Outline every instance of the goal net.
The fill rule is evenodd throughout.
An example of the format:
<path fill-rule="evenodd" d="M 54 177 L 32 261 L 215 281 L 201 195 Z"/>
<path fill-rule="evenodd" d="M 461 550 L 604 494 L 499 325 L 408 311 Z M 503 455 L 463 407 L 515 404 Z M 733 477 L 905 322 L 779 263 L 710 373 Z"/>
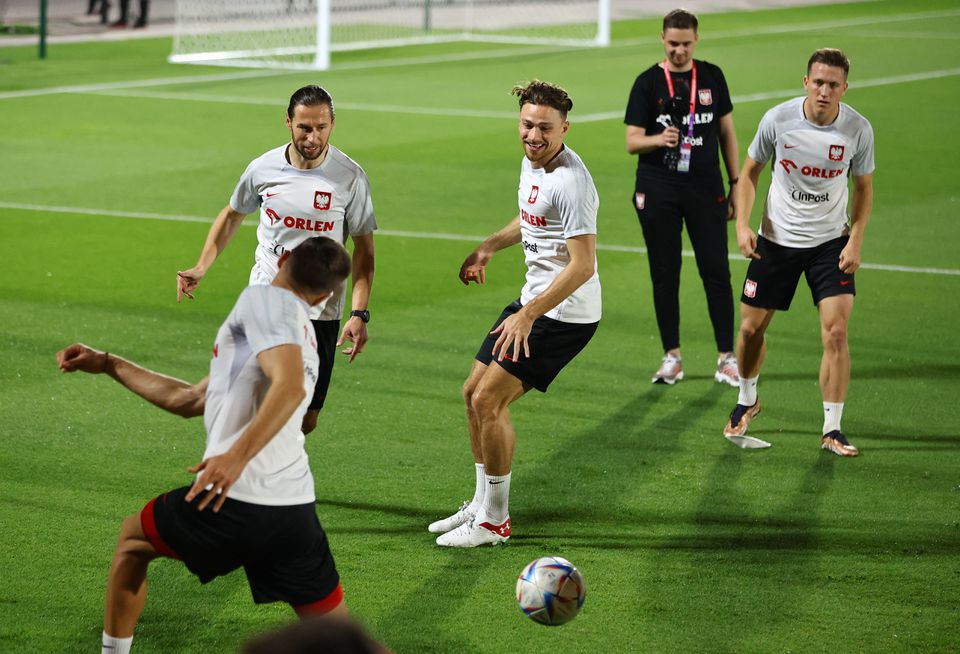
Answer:
<path fill-rule="evenodd" d="M 604 46 L 609 44 L 610 0 L 177 0 L 173 51 L 169 60 L 175 63 L 317 69 L 329 69 L 332 52 L 456 41 L 466 41 L 581 46 Z"/>

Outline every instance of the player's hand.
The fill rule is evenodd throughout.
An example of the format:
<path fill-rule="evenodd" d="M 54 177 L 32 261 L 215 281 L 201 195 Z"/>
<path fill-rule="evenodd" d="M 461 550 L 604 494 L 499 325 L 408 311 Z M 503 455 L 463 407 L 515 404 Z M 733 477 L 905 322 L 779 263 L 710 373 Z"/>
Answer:
<path fill-rule="evenodd" d="M 757 241 L 756 233 L 748 227 L 741 229 L 738 225 L 737 230 L 738 246 L 744 257 L 760 260 L 761 256 L 756 253 Z"/>
<path fill-rule="evenodd" d="M 515 362 L 519 360 L 522 346 L 523 357 L 530 358 L 530 352 L 528 338 L 533 326 L 533 320 L 530 319 L 521 311 L 509 316 L 492 331 L 490 335 L 497 335 L 498 337 L 492 349 L 492 356 L 501 362 L 506 357 Z"/>
<path fill-rule="evenodd" d="M 727 196 L 728 204 L 727 220 L 730 221 L 734 220 L 736 216 L 735 193 L 732 186 Z"/>
<path fill-rule="evenodd" d="M 198 266 L 184 271 L 177 271 L 177 300 L 179 304 L 184 296 L 192 300 L 194 297 L 192 293 L 200 283 L 205 273 Z"/>
<path fill-rule="evenodd" d="M 841 271 L 847 274 L 853 274 L 860 268 L 861 264 L 860 248 L 850 240 L 840 253 L 839 262 L 839 267 Z"/>
<path fill-rule="evenodd" d="M 680 140 L 680 132 L 678 128 L 672 126 L 666 128 L 664 131 L 660 133 L 660 146 L 663 147 L 672 148 L 677 146 Z"/>
<path fill-rule="evenodd" d="M 479 284 L 485 283 L 485 267 L 493 255 L 478 248 L 469 255 L 464 261 L 460 268 L 459 275 L 459 279 L 464 285 L 468 285 L 472 281 Z"/>
<path fill-rule="evenodd" d="M 349 355 L 348 363 L 352 363 L 358 354 L 363 351 L 368 338 L 367 326 L 360 317 L 352 316 L 345 324 L 340 337 L 336 344 L 337 347 L 341 346 L 345 341 L 349 340 L 353 345 L 341 351 L 344 354 Z"/>
<path fill-rule="evenodd" d="M 202 511 L 212 502 L 216 499 L 212 510 L 217 513 L 227 499 L 227 492 L 242 472 L 246 462 L 229 452 L 206 459 L 194 466 L 188 468 L 188 472 L 195 473 L 200 473 L 184 499 L 189 502 L 202 493 L 206 491 L 197 507 L 197 511 Z"/>
<path fill-rule="evenodd" d="M 93 374 L 105 373 L 108 353 L 94 349 L 82 344 L 75 343 L 59 351 L 56 355 L 59 369 L 66 373 L 81 371 Z"/>

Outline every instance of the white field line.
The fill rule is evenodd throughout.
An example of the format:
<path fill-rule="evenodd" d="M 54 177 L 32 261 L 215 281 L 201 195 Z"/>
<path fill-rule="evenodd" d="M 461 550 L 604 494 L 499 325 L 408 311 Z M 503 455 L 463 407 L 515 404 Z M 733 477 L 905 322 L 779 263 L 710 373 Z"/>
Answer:
<path fill-rule="evenodd" d="M 61 213 L 94 216 L 105 216 L 134 219 L 142 219 L 212 224 L 213 217 L 205 217 L 138 212 L 46 205 L 0 202 L 0 209 L 7 209 L 48 213 Z M 461 241 L 479 243 L 484 240 L 486 236 L 446 233 L 423 232 L 381 229 L 377 231 L 377 236 L 387 236 L 439 240 Z M 863 263 L 860 268 L 886 271 L 953 276 L 960 276 L 960 269 L 949 269 L 881 264 Z M 634 246 L 598 244 L 597 250 L 645 254 L 646 248 Z M 258 224 L 257 220 L 248 219 L 243 222 L 244 226 L 252 227 Z M 742 256 L 731 254 L 729 258 L 734 261 L 746 261 Z M 683 250 L 683 256 L 693 258 L 695 253 Z"/>
<path fill-rule="evenodd" d="M 205 102 L 223 104 L 241 104 L 273 107 L 282 109 L 281 102 L 276 98 L 265 98 L 156 91 L 124 90 L 113 90 L 91 91 L 90 94 L 101 96 L 123 97 L 180 101 Z M 365 111 L 433 116 L 502 119 L 517 120 L 517 113 L 466 109 L 421 107 L 413 106 L 369 104 L 363 103 L 336 102 L 335 106 L 337 110 Z"/>
<path fill-rule="evenodd" d="M 0 92 L 0 100 L 65 93 L 83 93 L 128 88 L 208 83 L 214 81 L 288 75 L 302 75 L 303 71 L 257 70 L 229 73 L 182 76 L 85 85 L 65 86 Z M 708 34 L 711 40 L 734 39 L 759 35 L 773 35 L 812 31 L 822 31 L 848 27 L 864 26 L 920 20 L 946 18 L 960 16 L 960 10 L 946 10 L 884 16 L 871 16 L 849 19 L 764 28 L 726 31 Z M 443 55 L 403 58 L 347 63 L 333 66 L 330 72 L 334 73 L 340 70 L 353 70 L 442 63 L 515 57 L 527 55 L 571 51 L 566 47 L 550 47 L 546 48 L 530 48 L 483 52 L 452 53 Z M 657 36 L 615 41 L 609 48 L 614 50 L 659 43 Z"/>
<path fill-rule="evenodd" d="M 98 95 L 181 101 L 258 105 L 277 107 L 279 102 L 274 98 L 266 98 L 158 91 L 144 91 L 133 89 L 88 91 Z M 517 120 L 517 113 L 466 109 L 426 107 L 339 102 L 335 105 L 341 109 L 434 116 L 482 118 Z M 850 89 L 858 89 L 893 85 L 956 76 L 960 76 L 960 67 L 870 79 L 850 82 Z M 802 88 L 795 88 L 732 96 L 733 105 L 776 99 L 796 97 L 802 93 Z M 577 124 L 623 119 L 623 110 L 617 110 L 570 117 L 571 122 Z"/>

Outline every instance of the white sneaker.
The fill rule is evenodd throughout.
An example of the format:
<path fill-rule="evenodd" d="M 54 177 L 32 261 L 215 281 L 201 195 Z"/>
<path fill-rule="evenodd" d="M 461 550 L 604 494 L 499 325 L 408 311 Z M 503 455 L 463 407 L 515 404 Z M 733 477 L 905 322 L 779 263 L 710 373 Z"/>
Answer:
<path fill-rule="evenodd" d="M 738 366 L 736 358 L 733 354 L 723 357 L 719 357 L 717 365 L 717 369 L 715 373 L 715 381 L 721 383 L 725 383 L 731 386 L 739 387 L 739 379 Z"/>
<path fill-rule="evenodd" d="M 511 523 L 508 515 L 501 525 L 495 525 L 485 521 L 479 521 L 476 516 L 468 522 L 438 537 L 435 542 L 441 546 L 451 547 L 470 548 L 488 544 L 496 545 L 507 541 L 511 533 Z"/>
<path fill-rule="evenodd" d="M 476 516 L 477 510 L 470 508 L 471 502 L 465 501 L 457 512 L 447 518 L 436 521 L 432 523 L 428 526 L 428 531 L 431 533 L 443 534 L 456 528 L 470 521 Z"/>
<path fill-rule="evenodd" d="M 665 383 L 671 385 L 675 384 L 677 381 L 682 380 L 684 375 L 680 358 L 668 353 L 663 357 L 660 367 L 650 381 L 653 383 Z"/>

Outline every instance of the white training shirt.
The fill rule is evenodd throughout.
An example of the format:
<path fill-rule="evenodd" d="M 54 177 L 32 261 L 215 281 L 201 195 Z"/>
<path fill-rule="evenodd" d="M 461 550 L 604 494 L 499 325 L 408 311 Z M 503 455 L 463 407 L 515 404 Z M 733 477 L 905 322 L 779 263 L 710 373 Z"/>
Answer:
<path fill-rule="evenodd" d="M 749 157 L 762 164 L 773 158 L 773 173 L 760 230 L 761 236 L 783 246 L 809 249 L 847 233 L 848 176 L 862 176 L 874 171 L 874 135 L 869 121 L 849 106 L 841 102 L 838 118 L 828 126 L 815 125 L 804 117 L 803 107 L 804 97 L 785 102 L 769 110 L 761 121 L 756 135 L 748 150 Z"/>
<path fill-rule="evenodd" d="M 557 276 L 570 262 L 566 239 L 581 235 L 597 233 L 598 195 L 591 176 L 580 157 L 571 149 L 565 146 L 545 168 L 535 168 L 525 156 L 522 162 L 518 195 L 521 235 L 527 268 L 526 283 L 521 292 L 521 304 L 526 304 L 545 291 Z M 601 319 L 601 290 L 596 261 L 594 257 L 594 275 L 544 316 L 570 323 L 595 323 Z"/>
<path fill-rule="evenodd" d="M 284 506 L 307 504 L 315 501 L 315 489 L 301 430 L 302 420 L 311 400 L 319 366 L 314 329 L 308 318 L 308 305 L 290 291 L 269 285 L 253 285 L 246 288 L 218 332 L 213 349 L 204 415 L 207 438 L 204 459 L 226 452 L 244 432 L 256 414 L 271 384 L 260 367 L 257 354 L 279 345 L 295 344 L 300 346 L 303 359 L 305 398 L 284 426 L 248 464 L 226 495 L 230 498 L 259 505 Z"/>
<path fill-rule="evenodd" d="M 289 143 L 269 151 L 250 163 L 238 182 L 229 204 L 235 211 L 246 214 L 259 210 L 260 218 L 257 234 L 259 243 L 255 253 L 255 263 L 250 276 L 250 284 L 269 284 L 278 272 L 277 262 L 283 251 L 292 249 L 309 237 L 324 236 L 345 244 L 348 236 L 371 234 L 377 228 L 368 178 L 360 166 L 332 144 L 321 166 L 307 170 L 298 169 L 287 161 L 286 153 Z M 346 290 L 346 279 L 324 303 L 310 309 L 311 319 L 338 320 L 342 317 Z"/>

